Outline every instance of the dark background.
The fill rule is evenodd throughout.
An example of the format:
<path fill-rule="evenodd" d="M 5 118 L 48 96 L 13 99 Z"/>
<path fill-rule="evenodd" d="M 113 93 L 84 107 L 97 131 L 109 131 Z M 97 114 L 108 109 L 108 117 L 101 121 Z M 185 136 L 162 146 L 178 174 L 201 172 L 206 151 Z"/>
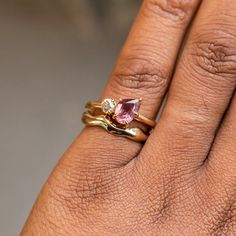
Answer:
<path fill-rule="evenodd" d="M 80 120 L 84 104 L 88 100 L 97 98 L 106 82 L 119 51 L 138 9 L 140 1 L 123 0 L 0 0 L 0 133 L 0 234 L 4 236 L 13 235 L 18 235 L 34 202 L 41 187 L 55 164 L 65 150 L 77 135 L 82 127 Z"/>

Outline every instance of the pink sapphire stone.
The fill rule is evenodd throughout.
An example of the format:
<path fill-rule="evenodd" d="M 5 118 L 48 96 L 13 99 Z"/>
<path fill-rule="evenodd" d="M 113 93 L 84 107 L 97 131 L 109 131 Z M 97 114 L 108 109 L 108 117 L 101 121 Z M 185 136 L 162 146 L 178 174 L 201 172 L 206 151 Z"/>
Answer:
<path fill-rule="evenodd" d="M 140 100 L 136 99 L 122 99 L 116 106 L 115 113 L 114 111 L 116 121 L 121 124 L 128 124 L 132 122 L 134 118 L 140 107 Z"/>

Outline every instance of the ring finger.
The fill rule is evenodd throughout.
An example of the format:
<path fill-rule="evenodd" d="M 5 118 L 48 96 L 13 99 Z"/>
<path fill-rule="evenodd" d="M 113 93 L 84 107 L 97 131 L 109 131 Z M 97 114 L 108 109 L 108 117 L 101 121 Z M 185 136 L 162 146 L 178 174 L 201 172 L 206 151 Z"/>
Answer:
<path fill-rule="evenodd" d="M 157 112 L 163 99 L 165 93 L 173 71 L 180 46 L 185 32 L 200 0 L 188 1 L 178 1 L 172 0 L 168 1 L 160 0 L 148 0 L 144 1 L 136 20 L 123 49 L 109 81 L 101 98 L 112 98 L 116 99 L 123 98 L 142 98 L 142 105 L 140 109 L 140 113 L 151 119 L 155 118 Z M 106 146 L 106 152 L 116 155 L 115 162 L 125 163 L 136 154 L 140 149 L 141 145 L 125 139 L 111 136 L 99 128 L 85 129 L 86 135 L 81 134 L 80 141 L 86 140 L 85 145 L 91 145 L 87 137 L 93 137 L 95 129 L 98 136 L 97 141 L 104 143 L 108 138 L 111 143 L 113 139 L 118 147 L 124 147 L 129 146 L 129 148 L 122 148 L 126 151 L 121 155 L 117 150 L 116 146 L 112 145 L 111 150 Z M 90 142 L 94 142 L 92 138 Z"/>

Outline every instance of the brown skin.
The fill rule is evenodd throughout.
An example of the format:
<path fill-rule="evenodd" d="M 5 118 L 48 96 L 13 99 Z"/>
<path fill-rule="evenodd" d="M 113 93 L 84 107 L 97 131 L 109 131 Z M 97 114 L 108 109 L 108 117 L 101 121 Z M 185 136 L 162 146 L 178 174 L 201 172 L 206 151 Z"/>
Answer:
<path fill-rule="evenodd" d="M 143 4 L 102 97 L 123 98 L 143 97 L 143 101 L 140 112 L 152 119 L 156 116 L 164 95 L 169 87 L 169 96 L 160 120 L 145 144 L 136 143 L 127 139 L 110 135 L 100 128 L 86 128 L 69 148 L 57 165 L 44 186 L 20 235 L 159 235 L 164 236 L 175 235 L 236 235 L 236 97 L 235 93 L 236 83 L 236 1 L 228 0 L 188 0 L 146 0 Z M 188 36 L 183 45 L 183 38 L 193 17 L 195 17 Z M 183 49 L 178 60 L 177 56 L 182 44 Z"/>

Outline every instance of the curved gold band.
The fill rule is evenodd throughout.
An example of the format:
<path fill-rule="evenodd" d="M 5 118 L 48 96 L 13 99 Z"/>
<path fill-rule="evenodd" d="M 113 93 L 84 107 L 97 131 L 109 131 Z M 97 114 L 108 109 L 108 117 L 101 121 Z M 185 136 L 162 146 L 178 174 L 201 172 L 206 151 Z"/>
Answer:
<path fill-rule="evenodd" d="M 82 117 L 82 119 L 83 123 L 89 126 L 99 126 L 103 128 L 110 133 L 116 135 L 125 137 L 138 142 L 145 142 L 148 136 L 139 128 L 120 128 L 116 126 L 104 115 L 99 115 L 95 116 L 88 112 L 85 112 Z"/>
<path fill-rule="evenodd" d="M 146 125 L 151 126 L 149 127 L 154 128 L 156 124 L 156 122 L 155 121 L 145 117 L 145 116 L 142 115 L 138 113 L 134 118 L 134 120 L 135 120 Z M 102 104 L 99 102 L 88 102 L 85 107 L 87 109 L 91 111 L 98 110 L 102 113 Z"/>

